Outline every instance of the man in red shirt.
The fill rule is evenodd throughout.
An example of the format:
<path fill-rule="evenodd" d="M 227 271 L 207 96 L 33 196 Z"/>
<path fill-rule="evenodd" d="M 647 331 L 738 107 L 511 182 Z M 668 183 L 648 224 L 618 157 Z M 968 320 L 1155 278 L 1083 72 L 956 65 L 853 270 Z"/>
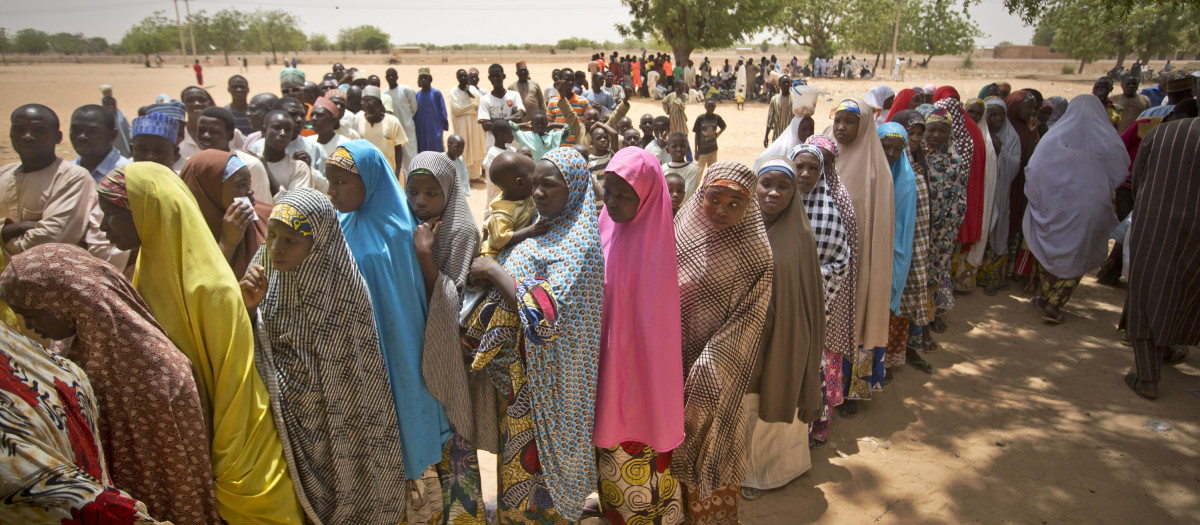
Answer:
<path fill-rule="evenodd" d="M 197 82 L 197 86 L 204 86 L 203 80 L 202 67 L 198 59 L 196 59 L 194 63 L 193 68 L 195 72 Z"/>

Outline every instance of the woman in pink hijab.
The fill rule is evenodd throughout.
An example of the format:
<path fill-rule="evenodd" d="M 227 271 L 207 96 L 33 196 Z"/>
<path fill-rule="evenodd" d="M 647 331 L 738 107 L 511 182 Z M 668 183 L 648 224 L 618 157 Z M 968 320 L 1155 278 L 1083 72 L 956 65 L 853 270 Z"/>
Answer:
<path fill-rule="evenodd" d="M 672 204 L 661 167 L 654 155 L 640 148 L 624 148 L 613 155 L 604 176 L 604 208 L 598 221 L 605 262 L 604 297 L 593 441 L 597 448 L 600 503 L 610 523 L 626 523 L 649 517 L 659 523 L 681 523 L 685 516 L 681 491 L 670 470 L 671 451 L 684 440 L 684 393 L 681 348 L 680 296 Z M 649 465 L 646 469 L 625 468 L 627 464 Z"/>

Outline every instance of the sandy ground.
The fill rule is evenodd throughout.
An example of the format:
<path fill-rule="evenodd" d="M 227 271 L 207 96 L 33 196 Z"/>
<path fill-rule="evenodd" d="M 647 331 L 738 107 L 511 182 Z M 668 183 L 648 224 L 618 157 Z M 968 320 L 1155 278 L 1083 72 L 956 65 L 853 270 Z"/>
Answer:
<path fill-rule="evenodd" d="M 1046 326 L 1017 287 L 992 298 L 976 292 L 959 297 L 958 309 L 946 316 L 951 329 L 939 338 L 943 350 L 928 357 L 938 372 L 929 376 L 907 367 L 852 420 L 835 419 L 828 447 L 813 452 L 813 469 L 789 485 L 742 506 L 742 521 L 748 524 L 845 523 L 1153 523 L 1197 521 L 1200 516 L 1200 367 L 1195 353 L 1186 363 L 1165 368 L 1158 402 L 1136 398 L 1120 381 L 1133 358 L 1114 330 L 1125 291 L 1101 286 L 1088 276 L 1066 309 L 1066 324 Z M 0 66 L 0 114 L 7 115 L 20 104 L 40 101 L 58 111 L 65 128 L 72 108 L 99 101 L 98 84 L 111 84 L 127 116 L 162 92 L 175 96 L 195 79 L 190 68 L 147 69 L 134 65 L 69 64 Z M 815 83 L 830 92 L 817 107 L 817 130 L 824 129 L 833 99 L 861 95 L 880 82 L 899 87 L 930 83 L 955 85 L 964 96 L 972 96 L 983 85 L 1000 80 L 1067 97 L 1089 92 L 1094 75 L 1060 76 L 1061 61 L 978 61 L 973 71 L 954 71 L 957 60 L 934 60 L 931 70 L 908 70 L 906 82 L 824 80 Z M 731 128 L 720 140 L 720 158 L 751 162 L 760 151 L 767 105 L 749 102 L 743 112 L 726 102 L 717 108 Z M 253 92 L 277 91 L 278 67 L 267 70 L 260 63 L 247 74 Z M 229 102 L 224 81 L 237 67 L 206 68 L 205 76 L 219 105 Z M 457 64 L 433 64 L 435 88 L 449 90 Z M 0 120 L 0 163 L 17 161 L 8 139 L 8 120 Z M 663 114 L 660 104 L 637 100 L 630 115 Z M 533 79 L 546 83 L 553 62 L 532 62 Z M 417 64 L 399 66 L 401 81 L 415 83 Z M 483 191 L 475 191 L 469 200 L 478 217 L 484 206 Z M 1160 434 L 1145 425 L 1150 421 L 1166 421 L 1172 428 Z M 327 66 L 307 65 L 310 76 L 319 77 Z M 387 66 L 372 64 L 362 69 L 382 75 Z M 75 158 L 65 136 L 60 155 Z M 1088 72 L 1098 74 L 1111 64 L 1092 64 Z M 486 57 L 472 64 L 483 69 L 494 60 Z M 489 475 L 484 488 L 494 495 L 493 478 Z"/>

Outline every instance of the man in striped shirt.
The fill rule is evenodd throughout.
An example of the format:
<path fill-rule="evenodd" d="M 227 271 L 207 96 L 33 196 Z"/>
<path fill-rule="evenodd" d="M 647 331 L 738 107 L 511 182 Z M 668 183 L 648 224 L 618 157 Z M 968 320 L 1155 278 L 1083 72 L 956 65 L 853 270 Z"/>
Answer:
<path fill-rule="evenodd" d="M 588 106 L 588 100 L 574 93 L 574 72 L 569 69 L 562 69 L 559 82 L 555 86 L 559 94 L 550 98 L 548 102 L 550 108 L 547 112 L 547 118 L 552 123 L 567 124 L 566 119 L 558 105 L 559 98 L 565 95 L 570 106 L 577 116 L 581 117 Z M 570 135 L 563 141 L 563 145 L 571 145 L 576 143 L 576 135 Z"/>

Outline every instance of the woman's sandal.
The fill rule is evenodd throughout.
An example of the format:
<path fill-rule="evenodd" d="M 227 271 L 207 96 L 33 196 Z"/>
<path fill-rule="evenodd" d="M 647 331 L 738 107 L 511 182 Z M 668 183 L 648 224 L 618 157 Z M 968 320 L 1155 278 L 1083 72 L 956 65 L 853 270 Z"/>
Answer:
<path fill-rule="evenodd" d="M 1163 364 L 1173 364 L 1184 361 L 1190 352 L 1186 346 L 1178 345 L 1172 345 L 1168 354 L 1163 359 Z"/>
<path fill-rule="evenodd" d="M 1043 321 L 1054 324 L 1062 324 L 1065 319 L 1061 311 L 1057 317 L 1052 317 L 1046 310 L 1047 306 L 1045 300 L 1041 297 L 1034 296 L 1031 300 L 1030 304 L 1041 314 Z"/>
<path fill-rule="evenodd" d="M 1156 390 L 1145 392 L 1139 388 L 1139 382 L 1136 372 L 1129 372 L 1124 378 L 1125 384 L 1137 395 L 1143 399 L 1150 400 L 1155 400 L 1157 397 L 1157 392 Z"/>
<path fill-rule="evenodd" d="M 937 333 L 944 333 L 948 328 L 947 324 L 939 316 L 932 321 L 928 325 L 930 329 Z"/>

